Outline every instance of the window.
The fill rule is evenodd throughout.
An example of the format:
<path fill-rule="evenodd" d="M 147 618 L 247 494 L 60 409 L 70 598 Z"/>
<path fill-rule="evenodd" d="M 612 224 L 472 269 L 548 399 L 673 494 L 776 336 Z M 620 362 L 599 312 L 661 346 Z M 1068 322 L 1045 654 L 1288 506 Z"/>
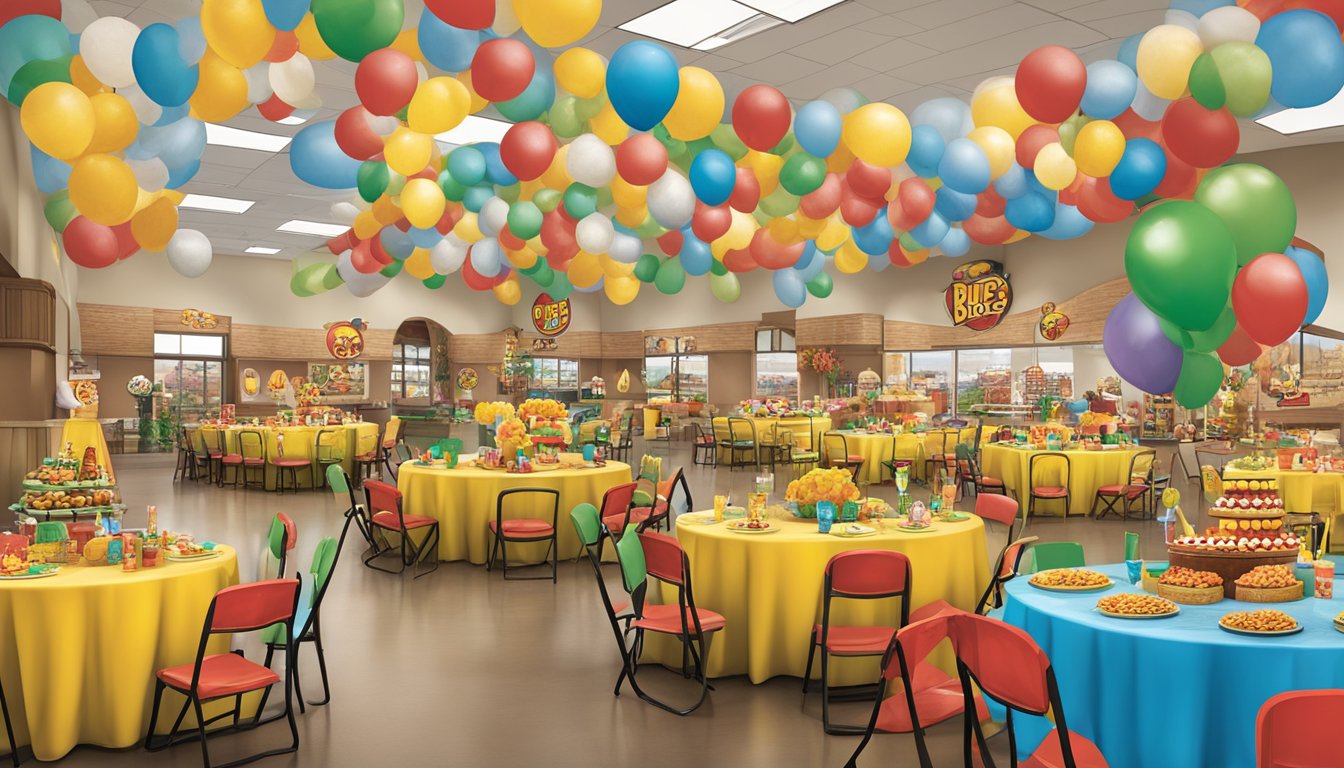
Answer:
<path fill-rule="evenodd" d="M 154 351 L 156 356 L 185 356 L 223 358 L 225 337 L 221 335 L 209 335 L 154 333 Z"/>
<path fill-rule="evenodd" d="M 430 371 L 431 349 L 428 344 L 401 343 L 393 346 L 393 360 L 391 372 L 391 388 L 393 396 L 404 399 L 425 398 L 430 397 Z"/>
<path fill-rule="evenodd" d="M 215 334 L 186 334 L 154 333 L 154 380 L 183 422 L 192 422 L 204 417 L 212 410 L 217 412 L 224 399 L 224 359 L 226 352 L 226 336 Z"/>
<path fill-rule="evenodd" d="M 578 389 L 578 360 L 547 358 L 533 358 L 530 385 L 531 389 L 554 391 L 559 390 L 574 391 Z"/>
<path fill-rule="evenodd" d="M 756 397 L 783 397 L 795 399 L 799 396 L 799 376 L 795 340 L 792 331 L 782 329 L 760 328 L 756 335 L 755 378 L 754 393 Z"/>
<path fill-rule="evenodd" d="M 925 394 L 933 400 L 934 416 L 950 416 L 955 404 L 949 396 L 951 389 L 951 383 L 955 380 L 954 355 L 952 351 L 911 352 L 910 375 L 910 388 L 917 392 Z"/>
<path fill-rule="evenodd" d="M 707 401 L 708 366 L 708 355 L 683 355 L 677 356 L 668 355 L 645 357 L 645 387 L 650 397 L 662 396 L 669 397 L 679 402 Z"/>
<path fill-rule="evenodd" d="M 964 416 L 970 414 L 972 406 L 982 404 L 1007 404 L 1013 402 L 1013 353 L 1008 349 L 982 349 L 978 350 L 962 350 L 957 352 L 957 392 L 956 413 Z M 1021 370 L 1025 365 L 1016 369 Z"/>

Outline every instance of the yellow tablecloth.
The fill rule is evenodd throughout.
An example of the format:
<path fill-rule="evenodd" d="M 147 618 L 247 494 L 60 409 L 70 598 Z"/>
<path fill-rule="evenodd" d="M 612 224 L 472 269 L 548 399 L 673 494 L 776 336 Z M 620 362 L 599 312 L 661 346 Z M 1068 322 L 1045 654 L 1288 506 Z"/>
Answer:
<path fill-rule="evenodd" d="M 497 494 L 506 489 L 524 487 L 554 488 L 560 490 L 558 531 L 560 559 L 573 558 L 581 549 L 568 512 L 584 501 L 600 507 L 603 493 L 611 487 L 632 480 L 630 465 L 609 460 L 602 468 L 569 469 L 517 474 L 465 466 L 452 469 L 416 466 L 408 462 L 399 468 L 398 486 L 403 495 L 404 513 L 431 516 L 439 521 L 440 537 L 439 556 L 441 560 L 467 560 L 477 565 L 486 563 L 493 542 L 486 526 L 495 518 Z M 545 544 L 509 545 L 510 562 L 539 560 L 545 551 Z M 505 508 L 505 517 L 543 517 L 542 513 L 521 509 L 521 504 Z M 577 454 L 565 454 L 568 458 L 579 459 Z"/>
<path fill-rule="evenodd" d="M 1288 470 L 1266 470 L 1256 471 L 1238 470 L 1228 467 L 1223 470 L 1224 480 L 1267 478 L 1278 480 L 1280 497 L 1283 501 L 1285 511 L 1296 513 L 1324 512 L 1322 519 L 1342 510 L 1341 497 L 1344 492 L 1344 474 L 1331 472 L 1320 473 Z"/>
<path fill-rule="evenodd" d="M 58 760 L 80 743 L 120 749 L 140 744 L 148 724 L 157 669 L 193 662 L 209 603 L 217 590 L 239 583 L 237 557 L 231 548 L 221 547 L 223 554 L 213 559 L 192 563 L 165 561 L 158 567 L 125 574 L 119 566 L 65 567 L 55 576 L 41 579 L 0 582 L 0 670 L 18 744 L 31 744 L 36 758 L 45 761 Z M 166 733 L 182 701 L 176 694 L 167 694 L 160 719 Z M 227 636 L 217 637 L 209 652 L 227 652 L 230 643 Z"/>
<path fill-rule="evenodd" d="M 115 479 L 115 473 L 112 466 L 109 449 L 106 443 L 101 423 L 96 419 L 71 417 L 64 422 L 62 430 L 62 445 L 58 447 L 58 451 L 64 449 L 66 442 L 71 445 L 74 458 L 78 461 L 82 460 L 86 447 L 94 447 L 98 462 L 102 464 L 109 477 Z"/>
<path fill-rule="evenodd" d="M 261 431 L 265 439 L 268 462 L 265 471 L 265 488 L 272 491 L 276 486 L 277 469 L 270 463 L 278 455 L 277 436 L 282 434 L 284 438 L 284 457 L 289 458 L 312 458 L 314 454 L 314 443 L 319 431 L 325 429 L 340 430 L 336 444 L 341 457 L 342 468 L 353 477 L 355 456 L 371 453 L 376 450 L 379 432 L 377 423 L 367 422 L 359 422 L 349 424 L 318 427 L 300 426 L 290 426 L 277 428 L 238 426 L 231 426 L 224 430 L 224 449 L 226 453 L 239 453 L 239 435 L 245 431 Z M 313 488 L 311 473 L 299 471 L 298 478 L 300 485 Z M 204 436 L 213 441 L 213 434 L 219 430 L 215 427 L 203 426 L 198 428 Z"/>
<path fill-rule="evenodd" d="M 901 551 L 911 559 L 913 592 L 912 610 L 941 598 L 962 609 L 973 610 L 989 578 L 984 523 L 977 517 L 958 523 L 935 523 L 933 530 L 922 533 L 899 532 L 893 521 L 886 521 L 885 530 L 873 536 L 849 538 L 818 534 L 816 520 L 771 520 L 782 530 L 767 534 L 735 533 L 721 524 L 704 524 L 713 513 L 690 513 L 677 517 L 677 535 L 690 560 L 696 605 L 723 614 L 727 627 L 715 635 L 709 646 L 708 673 L 712 677 L 746 674 L 754 684 L 778 675 L 802 677 L 807 664 L 809 631 L 820 620 L 825 565 L 832 556 L 845 550 L 876 549 Z M 898 617 L 899 601 L 834 601 L 832 617 L 836 623 L 862 624 L 885 623 L 893 625 Z M 834 685 L 858 684 L 875 680 L 877 659 L 838 659 L 832 665 Z M 681 645 L 674 639 L 649 634 L 644 658 L 680 668 Z M 662 603 L 676 600 L 673 591 L 664 589 Z"/>
<path fill-rule="evenodd" d="M 910 461 L 912 466 L 912 479 L 925 479 L 925 461 L 929 454 L 929 445 L 933 451 L 943 450 L 954 454 L 956 443 L 974 441 L 975 428 L 930 430 L 920 433 L 903 433 L 896 435 L 893 448 L 893 435 L 855 430 L 840 430 L 846 439 L 847 448 L 852 455 L 862 456 L 865 460 L 861 480 L 868 485 L 890 479 L 890 473 L 883 464 L 892 460 L 893 451 L 897 459 Z"/>
<path fill-rule="evenodd" d="M 987 445 L 982 448 L 981 470 L 984 475 L 1002 479 L 1011 495 L 1017 498 L 1025 516 L 1029 497 L 1028 470 L 1031 455 L 1045 453 L 1063 454 L 1069 457 L 1070 515 L 1087 515 L 1092 508 L 1097 490 L 1102 485 L 1127 483 L 1131 459 L 1141 448 L 1118 448 L 1106 450 L 1075 450 L 1053 451 L 1033 450 L 997 445 Z M 1038 462 L 1034 484 L 1038 486 L 1060 485 L 1062 478 L 1062 465 L 1059 461 Z M 1058 516 L 1061 505 L 1059 501 L 1049 500 L 1037 503 L 1037 514 Z"/>
<path fill-rule="evenodd" d="M 755 428 L 755 436 L 758 444 L 762 441 L 769 443 L 773 442 L 776 431 L 788 431 L 792 436 L 795 446 L 805 449 L 815 446 L 819 449 L 821 434 L 832 429 L 832 419 L 827 416 L 811 417 L 793 417 L 731 417 L 745 419 L 752 422 Z M 728 424 L 728 417 L 715 417 L 712 421 L 712 428 L 719 447 L 718 461 L 725 463 L 728 459 L 728 450 L 726 446 L 730 439 Z M 742 436 L 740 429 L 737 439 L 750 439 Z"/>

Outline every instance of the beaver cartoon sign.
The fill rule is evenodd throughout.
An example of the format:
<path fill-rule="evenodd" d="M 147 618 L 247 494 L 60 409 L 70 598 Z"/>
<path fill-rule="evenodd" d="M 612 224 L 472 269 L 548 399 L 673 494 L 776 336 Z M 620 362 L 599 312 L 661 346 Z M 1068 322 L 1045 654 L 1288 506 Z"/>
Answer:
<path fill-rule="evenodd" d="M 988 330 L 998 325 L 1009 311 L 1012 301 L 1012 291 L 1001 264 L 993 261 L 977 261 L 964 264 L 954 270 L 951 282 L 945 291 L 945 305 L 954 326 L 962 326 L 978 331 Z"/>
<path fill-rule="evenodd" d="M 537 332 L 546 337 L 554 337 L 563 334 L 569 327 L 571 320 L 571 306 L 569 298 L 557 300 L 552 298 L 549 294 L 542 292 L 534 301 L 532 309 L 532 321 Z"/>

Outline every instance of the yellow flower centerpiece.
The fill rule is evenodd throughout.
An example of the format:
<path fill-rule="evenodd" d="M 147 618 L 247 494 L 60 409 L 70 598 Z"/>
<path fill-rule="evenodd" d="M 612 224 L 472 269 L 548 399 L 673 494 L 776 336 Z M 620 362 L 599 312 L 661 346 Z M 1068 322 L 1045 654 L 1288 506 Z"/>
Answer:
<path fill-rule="evenodd" d="M 568 415 L 567 408 L 556 399 L 529 398 L 519 406 L 517 413 L 518 417 L 525 422 L 534 417 L 541 419 L 566 419 Z"/>
<path fill-rule="evenodd" d="M 525 425 L 523 421 L 516 417 L 509 417 L 504 420 L 497 429 L 495 438 L 497 447 L 501 450 L 504 461 L 512 460 L 521 448 L 525 455 L 531 456 L 533 443 Z"/>
<path fill-rule="evenodd" d="M 816 504 L 820 501 L 830 501 L 836 505 L 837 511 L 846 501 L 858 501 L 861 495 L 850 471 L 844 468 L 826 469 L 819 468 L 810 471 L 798 479 L 789 483 L 786 492 L 785 500 L 797 503 L 799 516 L 813 519 L 816 515 Z"/>
<path fill-rule="evenodd" d="M 490 426 L 494 424 L 497 416 L 501 416 L 505 419 L 515 418 L 515 408 L 511 403 L 500 401 L 478 403 L 474 408 L 474 418 L 476 422 L 482 425 Z"/>

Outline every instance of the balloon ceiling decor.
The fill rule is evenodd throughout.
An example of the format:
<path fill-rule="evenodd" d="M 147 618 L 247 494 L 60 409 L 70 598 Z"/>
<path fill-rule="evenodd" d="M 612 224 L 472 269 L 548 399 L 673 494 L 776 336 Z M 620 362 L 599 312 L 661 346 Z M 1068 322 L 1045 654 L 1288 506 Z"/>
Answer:
<path fill-rule="evenodd" d="M 427 0 L 418 22 L 408 26 L 404 0 L 202 0 L 199 16 L 140 28 L 122 18 L 95 18 L 84 0 L 8 0 L 0 12 L 0 91 L 19 108 L 46 214 L 73 262 L 103 268 L 140 250 L 161 251 L 184 276 L 204 274 L 212 256 L 208 238 L 177 226 L 181 189 L 200 168 L 206 126 L 254 108 L 271 122 L 316 112 L 314 60 L 349 59 L 359 103 L 297 132 L 288 152 L 294 175 L 313 187 L 351 192 L 331 213 L 350 229 L 325 244 L 337 260 L 296 269 L 290 289 L 304 297 L 345 285 L 354 296 L 369 296 L 402 271 L 433 290 L 456 272 L 470 289 L 516 304 L 527 280 L 556 298 L 599 290 L 616 305 L 630 303 L 645 286 L 672 295 L 704 276 L 713 296 L 727 303 L 740 297 L 739 273 L 770 269 L 776 298 L 791 308 L 833 292 L 835 275 L 917 265 L 936 253 L 963 256 L 973 244 L 1006 245 L 1031 235 L 1066 240 L 1139 213 L 1124 253 L 1133 294 L 1116 307 L 1105 327 L 1106 350 L 1118 372 L 1146 390 L 1175 392 L 1182 405 L 1202 405 L 1218 389 L 1224 364 L 1244 364 L 1261 346 L 1279 343 L 1321 311 L 1328 285 L 1319 256 L 1291 246 L 1297 220 L 1293 196 L 1274 174 L 1253 164 L 1226 165 L 1239 145 L 1239 120 L 1282 108 L 1322 105 L 1344 86 L 1343 9 L 1334 0 L 1175 0 L 1165 23 L 1124 42 L 1115 59 L 1085 63 L 1070 49 L 1050 45 L 1027 53 L 1013 76 L 986 79 L 967 103 L 950 97 L 926 101 L 910 114 L 842 87 L 795 109 L 777 88 L 759 83 L 730 96 L 710 71 L 678 63 L 665 47 L 645 40 L 625 44 L 608 59 L 576 44 L 598 23 L 602 0 Z M 501 140 L 443 150 L 434 138 L 489 106 L 513 124 Z"/>

